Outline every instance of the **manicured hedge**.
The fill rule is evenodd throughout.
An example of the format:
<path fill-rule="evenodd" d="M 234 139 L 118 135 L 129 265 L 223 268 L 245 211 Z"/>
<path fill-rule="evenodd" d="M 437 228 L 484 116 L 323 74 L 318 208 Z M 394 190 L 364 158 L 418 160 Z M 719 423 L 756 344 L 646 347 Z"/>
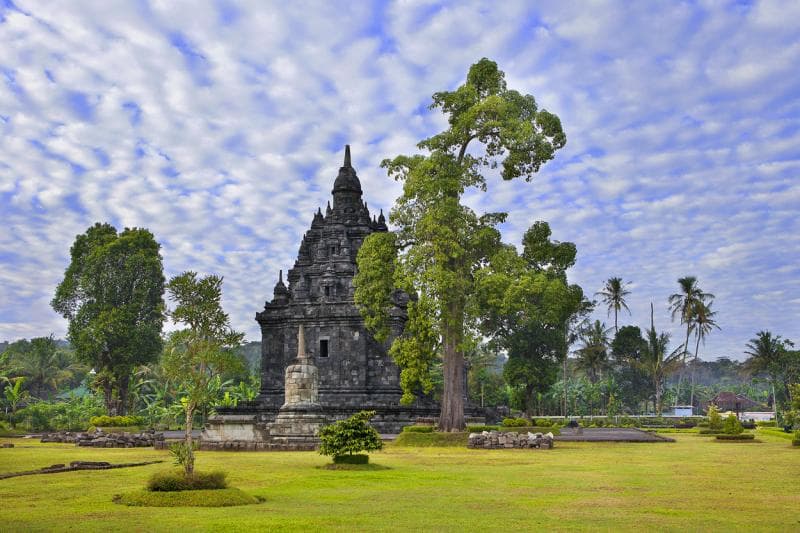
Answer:
<path fill-rule="evenodd" d="M 716 439 L 722 441 L 746 441 L 754 439 L 754 434 L 748 433 L 741 433 L 739 434 L 724 434 L 716 435 Z"/>
<path fill-rule="evenodd" d="M 365 454 L 353 454 L 351 455 L 341 455 L 333 457 L 333 464 L 368 464 L 369 460 L 369 455 Z"/>
<path fill-rule="evenodd" d="M 152 475 L 148 481 L 147 490 L 155 492 L 169 492 L 193 490 L 215 490 L 227 488 L 226 473 L 221 471 L 205 472 L 196 472 L 191 476 L 186 476 L 182 470 L 158 472 Z"/>
<path fill-rule="evenodd" d="M 136 416 L 108 416 L 105 415 L 101 416 L 95 416 L 90 418 L 90 425 L 97 427 L 121 427 L 138 426 L 144 424 L 144 418 Z"/>
<path fill-rule="evenodd" d="M 217 490 L 204 490 L 200 491 L 194 490 L 175 492 L 154 492 L 143 490 L 117 495 L 112 499 L 116 503 L 131 506 L 170 507 L 224 507 L 255 504 L 263 502 L 263 498 L 250 495 L 236 488 L 229 488 Z"/>

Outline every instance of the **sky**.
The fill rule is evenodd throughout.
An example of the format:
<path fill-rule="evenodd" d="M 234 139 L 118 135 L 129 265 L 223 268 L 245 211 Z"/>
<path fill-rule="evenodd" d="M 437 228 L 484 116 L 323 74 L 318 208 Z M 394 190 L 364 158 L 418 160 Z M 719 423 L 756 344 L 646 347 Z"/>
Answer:
<path fill-rule="evenodd" d="M 649 325 L 650 301 L 654 304 L 656 329 L 673 332 L 673 347 L 683 342 L 683 327 L 670 319 L 666 298 L 678 291 L 677 278 L 694 274 L 705 291 L 713 293 L 719 327 L 708 336 L 700 357 L 743 359 L 746 342 L 762 329 L 800 342 L 800 52 L 800 2 L 563 2 L 430 2 L 106 1 L 41 2 L 0 0 L 0 341 L 66 333 L 66 322 L 48 305 L 68 263 L 71 242 L 95 222 L 150 229 L 160 244 L 167 278 L 186 270 L 224 275 L 224 306 L 234 326 L 253 341 L 261 338 L 254 316 L 271 296 L 280 269 L 292 268 L 301 239 L 318 207 L 325 205 L 348 143 L 371 211 L 390 209 L 401 188 L 379 166 L 383 158 L 419 153 L 415 144 L 447 127 L 441 112 L 428 109 L 433 92 L 454 89 L 464 81 L 469 66 L 485 56 L 497 62 L 512 89 L 534 95 L 540 107 L 560 116 L 568 143 L 531 181 L 504 182 L 490 173 L 488 192 L 469 191 L 464 200 L 477 211 L 507 211 L 503 240 L 519 245 L 523 233 L 536 219 L 549 221 L 555 240 L 575 242 L 579 256 L 568 277 L 592 297 L 612 275 L 629 282 L 628 313 L 620 314 L 620 324 Z M 602 304 L 592 317 L 614 325 Z"/>

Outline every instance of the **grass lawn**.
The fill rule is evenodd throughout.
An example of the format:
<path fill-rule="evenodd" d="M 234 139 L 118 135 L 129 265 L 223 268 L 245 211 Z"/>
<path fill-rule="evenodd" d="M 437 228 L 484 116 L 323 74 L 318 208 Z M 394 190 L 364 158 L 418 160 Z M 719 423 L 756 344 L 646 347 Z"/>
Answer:
<path fill-rule="evenodd" d="M 463 531 L 509 529 L 705 530 L 799 530 L 800 522 L 800 451 L 786 440 L 766 434 L 757 436 L 763 443 L 720 442 L 693 434 L 671 433 L 676 443 L 557 443 L 553 450 L 470 450 L 458 447 L 404 447 L 390 444 L 384 451 L 371 455 L 371 463 L 385 467 L 365 470 L 328 470 L 321 467 L 330 461 L 316 453 L 198 452 L 198 468 L 228 470 L 231 485 L 266 502 L 242 507 L 210 508 L 173 508 L 129 507 L 112 503 L 113 495 L 141 489 L 152 472 L 172 467 L 168 464 L 102 471 L 87 471 L 27 476 L 0 481 L 0 531 L 70 530 L 91 531 L 166 531 L 343 530 Z M 116 463 L 168 459 L 168 452 L 145 449 L 88 449 L 66 444 L 44 444 L 18 439 L 0 439 L 16 443 L 15 449 L 0 449 L 0 472 L 27 470 L 74 460 L 102 460 Z"/>

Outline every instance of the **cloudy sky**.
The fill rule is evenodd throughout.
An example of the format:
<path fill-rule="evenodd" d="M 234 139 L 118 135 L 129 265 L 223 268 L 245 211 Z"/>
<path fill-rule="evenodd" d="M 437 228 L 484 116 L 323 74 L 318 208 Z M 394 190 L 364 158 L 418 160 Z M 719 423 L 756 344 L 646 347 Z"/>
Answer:
<path fill-rule="evenodd" d="M 548 220 L 557 239 L 577 243 L 578 261 L 569 276 L 591 296 L 613 275 L 630 281 L 629 314 L 620 322 L 648 325 L 650 301 L 655 303 L 657 328 L 674 331 L 674 344 L 682 342 L 679 325 L 671 324 L 666 302 L 681 276 L 696 275 L 704 289 L 715 294 L 720 330 L 710 335 L 702 357 L 741 357 L 746 341 L 762 328 L 800 341 L 800 75 L 800 2 L 469 2 L 198 2 L 148 1 L 43 2 L 0 0 L 0 339 L 65 334 L 66 324 L 48 305 L 66 267 L 73 238 L 96 221 L 149 228 L 161 244 L 167 277 L 188 269 L 224 275 L 225 305 L 236 327 L 259 339 L 254 316 L 272 292 L 278 271 L 292 266 L 301 237 L 318 206 L 324 206 L 348 142 L 371 210 L 390 208 L 400 189 L 378 166 L 383 158 L 416 152 L 416 142 L 442 129 L 442 117 L 427 109 L 432 92 L 458 87 L 471 64 L 485 56 L 497 61 L 511 88 L 534 95 L 541 106 L 560 116 L 569 142 L 531 183 L 491 180 L 488 193 L 469 193 L 468 202 L 476 209 L 509 211 L 503 237 L 516 244 L 533 220 Z M 596 317 L 614 323 L 601 309 Z"/>

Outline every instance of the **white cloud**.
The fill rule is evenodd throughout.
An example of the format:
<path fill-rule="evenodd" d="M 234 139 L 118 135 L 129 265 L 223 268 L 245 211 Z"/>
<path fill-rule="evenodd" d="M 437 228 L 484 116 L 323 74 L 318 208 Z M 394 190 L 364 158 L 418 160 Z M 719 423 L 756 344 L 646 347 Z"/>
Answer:
<path fill-rule="evenodd" d="M 533 220 L 550 220 L 555 239 L 575 241 L 580 255 L 572 276 L 590 295 L 614 274 L 634 282 L 629 321 L 646 325 L 650 301 L 657 303 L 657 326 L 678 332 L 663 304 L 681 276 L 693 274 L 716 296 L 722 330 L 709 337 L 705 354 L 739 356 L 745 341 L 763 327 L 796 339 L 800 288 L 796 282 L 800 247 L 797 211 L 798 81 L 793 68 L 800 56 L 800 35 L 791 13 L 797 3 L 761 3 L 751 7 L 678 4 L 552 3 L 538 9 L 525 2 L 506 2 L 500 10 L 479 2 L 444 4 L 405 1 L 383 6 L 291 2 L 282 6 L 254 2 L 237 5 L 238 16 L 222 22 L 218 10 L 180 2 L 40 4 L 14 1 L 25 14 L 6 7 L 0 27 L 0 53 L 0 205 L 8 231 L 0 233 L 0 338 L 63 333 L 66 326 L 47 305 L 66 265 L 71 241 L 95 221 L 150 228 L 160 241 L 168 276 L 189 269 L 225 275 L 225 303 L 237 327 L 258 338 L 253 315 L 271 294 L 277 270 L 289 268 L 314 211 L 325 204 L 346 143 L 350 143 L 371 210 L 388 209 L 401 190 L 378 166 L 382 158 L 415 151 L 417 141 L 447 126 L 442 115 L 425 110 L 432 92 L 456 87 L 473 61 L 490 56 L 506 70 L 509 86 L 535 95 L 539 104 L 561 116 L 569 143 L 532 183 L 490 181 L 488 193 L 467 196 L 476 209 L 510 211 L 504 236 L 517 241 Z"/>

